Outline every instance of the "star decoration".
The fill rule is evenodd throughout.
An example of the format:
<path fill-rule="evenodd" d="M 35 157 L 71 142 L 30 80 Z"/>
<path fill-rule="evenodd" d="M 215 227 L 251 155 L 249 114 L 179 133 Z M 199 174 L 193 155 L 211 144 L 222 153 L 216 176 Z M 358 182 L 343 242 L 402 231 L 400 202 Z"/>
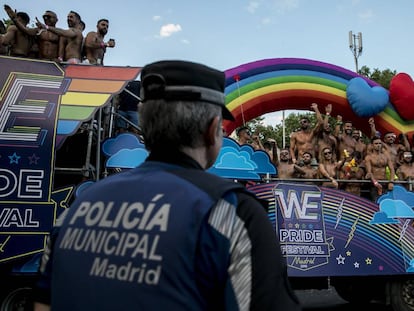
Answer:
<path fill-rule="evenodd" d="M 366 258 L 365 261 L 367 265 L 371 265 L 372 263 L 372 259 L 370 258 Z"/>
<path fill-rule="evenodd" d="M 18 163 L 18 162 L 21 157 L 22 156 L 18 156 L 15 151 L 13 154 L 14 155 L 8 156 L 10 160 L 10 164 L 16 163 L 17 165 Z"/>
<path fill-rule="evenodd" d="M 346 254 L 348 257 L 352 255 L 351 251 L 348 250 L 346 253 Z"/>
<path fill-rule="evenodd" d="M 37 157 L 33 152 L 32 156 L 30 156 L 28 157 L 30 166 L 32 164 L 33 164 L 37 165 L 38 163 L 38 159 L 39 161 L 40 157 Z"/>
<path fill-rule="evenodd" d="M 296 223 L 295 226 L 296 229 L 299 229 L 300 228 L 300 224 Z"/>
<path fill-rule="evenodd" d="M 288 225 L 289 228 L 292 228 L 293 226 L 292 222 L 291 224 L 290 222 Z"/>
<path fill-rule="evenodd" d="M 302 224 L 302 229 L 306 229 L 307 225 L 306 224 Z"/>
<path fill-rule="evenodd" d="M 336 258 L 338 266 L 340 264 L 344 264 L 345 260 L 345 256 L 344 258 L 341 254 L 337 257 Z"/>
<path fill-rule="evenodd" d="M 354 262 L 354 266 L 357 270 L 358 269 L 360 265 L 359 262 Z"/>

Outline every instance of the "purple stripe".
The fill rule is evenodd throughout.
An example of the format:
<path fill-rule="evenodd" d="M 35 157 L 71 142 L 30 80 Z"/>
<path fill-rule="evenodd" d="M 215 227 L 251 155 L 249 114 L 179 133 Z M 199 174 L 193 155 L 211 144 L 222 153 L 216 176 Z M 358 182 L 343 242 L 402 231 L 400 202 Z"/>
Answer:
<path fill-rule="evenodd" d="M 330 71 L 337 72 L 340 76 L 347 75 L 354 77 L 360 76 L 358 74 L 345 68 L 334 65 L 331 64 L 313 60 L 298 58 L 275 58 L 273 59 L 265 59 L 243 64 L 237 67 L 231 68 L 225 71 L 226 78 L 232 77 L 246 73 L 252 70 L 256 70 L 263 67 L 270 67 L 274 65 L 292 65 L 291 69 L 295 69 L 297 65 L 303 65 L 308 66 L 315 67 L 315 71 L 319 71 L 318 67 L 324 68 Z M 363 78 L 368 82 L 370 86 L 379 85 L 371 80 L 361 76 Z"/>

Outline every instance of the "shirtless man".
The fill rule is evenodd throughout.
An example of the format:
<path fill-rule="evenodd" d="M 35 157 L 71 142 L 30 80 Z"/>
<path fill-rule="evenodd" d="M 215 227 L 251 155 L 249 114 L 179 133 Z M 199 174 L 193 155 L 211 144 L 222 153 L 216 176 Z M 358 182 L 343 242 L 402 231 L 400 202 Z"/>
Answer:
<path fill-rule="evenodd" d="M 295 165 L 294 167 L 297 172 L 298 172 L 299 178 L 308 179 L 316 179 L 318 174 L 318 170 L 316 169 L 311 165 L 312 161 L 312 157 L 313 157 L 311 153 L 307 151 L 306 151 L 302 154 L 302 158 L 304 166 L 301 166 Z M 309 184 L 313 184 L 313 182 L 304 182 Z"/>
<path fill-rule="evenodd" d="M 352 137 L 354 138 L 355 142 L 355 151 L 357 151 L 361 154 L 363 160 L 366 155 L 367 151 L 367 146 L 363 140 L 362 142 L 360 130 L 354 129 L 352 132 Z"/>
<path fill-rule="evenodd" d="M 59 36 L 52 32 L 45 29 L 31 28 L 26 27 L 23 23 L 17 20 L 15 24 L 18 29 L 24 33 L 32 37 L 37 39 L 37 43 L 39 48 L 39 58 L 41 59 L 57 61 L 58 57 Z M 44 23 L 49 27 L 55 27 L 58 20 L 56 13 L 46 10 L 43 16 Z M 9 17 L 13 20 L 16 16 L 15 11 L 9 6 L 5 4 L 4 8 Z"/>
<path fill-rule="evenodd" d="M 329 117 L 332 110 L 332 105 L 328 104 L 325 108 L 325 118 L 319 117 L 322 119 L 322 123 L 319 121 L 314 133 L 315 139 L 315 155 L 318 161 L 322 158 L 323 160 L 323 154 L 320 154 L 324 148 L 330 148 L 333 152 L 333 159 L 336 159 L 337 141 L 336 137 L 333 135 L 331 126 L 329 122 Z"/>
<path fill-rule="evenodd" d="M 240 145 L 247 144 L 249 144 L 251 140 L 250 131 L 248 127 L 244 126 L 242 126 L 236 130 L 236 133 L 238 138 L 237 140 Z"/>
<path fill-rule="evenodd" d="M 402 163 L 398 168 L 396 171 L 399 180 L 402 181 L 413 182 L 414 180 L 414 171 L 413 158 L 413 154 L 411 151 L 407 150 L 403 152 L 402 157 Z M 408 190 L 413 191 L 413 185 L 411 184 L 404 184 L 404 185 Z"/>
<path fill-rule="evenodd" d="M 292 133 L 290 137 L 290 153 L 292 161 L 295 165 L 298 162 L 297 159 L 302 157 L 303 153 L 306 151 L 310 153 L 312 157 L 315 157 L 314 152 L 313 140 L 314 136 L 314 130 L 311 126 L 309 118 L 303 116 L 300 120 L 300 130 Z M 318 114 L 318 108 L 316 103 L 312 103 L 311 108 Z"/>
<path fill-rule="evenodd" d="M 410 150 L 410 148 L 409 144 L 407 140 L 405 140 L 406 144 L 405 145 L 398 143 L 394 142 L 396 141 L 396 134 L 392 132 L 388 132 L 384 134 L 383 139 L 383 146 L 385 151 L 388 152 L 393 162 L 394 168 L 397 169 L 400 164 L 399 161 L 399 157 L 402 152 L 406 150 Z M 370 118 L 369 121 L 368 120 L 371 130 L 371 136 L 373 137 L 377 132 L 376 130 L 374 118 Z"/>
<path fill-rule="evenodd" d="M 86 57 L 89 63 L 93 65 L 103 65 L 104 56 L 107 48 L 108 47 L 112 48 L 115 47 L 115 42 L 113 39 L 109 39 L 108 42 L 104 42 L 104 36 L 107 34 L 109 26 L 109 21 L 106 19 L 100 19 L 97 23 L 97 32 L 92 31 L 87 34 L 84 47 L 85 51 Z"/>
<path fill-rule="evenodd" d="M 64 53 L 64 55 L 58 55 L 61 60 L 73 64 L 77 64 L 81 63 L 81 51 L 83 39 L 80 15 L 74 11 L 70 11 L 67 17 L 67 22 L 69 27 L 70 28 L 66 30 L 46 25 L 41 23 L 37 20 L 36 25 L 41 29 L 45 29 L 61 37 L 61 42 L 65 42 L 66 44 L 59 48 L 59 53 Z M 67 39 L 62 41 L 62 38 Z"/>
<path fill-rule="evenodd" d="M 16 23 L 20 23 L 25 26 L 29 23 L 30 19 L 29 15 L 24 12 L 17 12 L 12 19 L 14 24 L 9 26 L 6 33 L 0 36 L 0 44 L 4 46 L 10 46 L 9 53 L 10 56 L 23 57 L 28 57 L 31 49 L 32 43 L 31 37 L 21 31 L 17 28 Z"/>
<path fill-rule="evenodd" d="M 270 158 L 272 162 L 275 166 L 277 166 L 279 161 L 278 156 L 277 148 L 277 144 L 275 140 L 271 138 L 268 138 L 263 144 L 264 151 L 266 151 Z"/>
<path fill-rule="evenodd" d="M 373 149 L 365 158 L 366 173 L 365 179 L 371 179 L 373 186 L 370 191 L 372 200 L 375 202 L 378 196 L 382 194 L 385 187 L 390 191 L 393 189 L 393 183 L 395 172 L 392 160 L 388 152 L 384 150 L 382 139 L 378 137 L 374 137 L 372 140 Z M 380 181 L 384 181 L 389 179 L 389 183 L 379 182 Z M 387 174 L 387 165 L 389 169 L 389 174 Z"/>
<path fill-rule="evenodd" d="M 276 176 L 280 179 L 288 179 L 295 178 L 296 176 L 295 166 L 294 164 L 290 162 L 290 152 L 288 148 L 284 148 L 280 150 L 280 158 L 278 162 L 277 168 L 278 176 Z"/>
<path fill-rule="evenodd" d="M 360 151 L 354 151 L 346 161 L 342 167 L 339 173 L 340 179 L 352 181 L 350 180 L 363 180 L 365 176 L 365 169 L 362 163 L 363 157 Z M 358 196 L 361 196 L 362 183 L 356 182 L 344 182 L 343 189 L 346 191 Z"/>
<path fill-rule="evenodd" d="M 352 154 L 355 149 L 356 142 L 352 135 L 353 131 L 353 125 L 351 121 L 342 122 L 342 116 L 337 114 L 337 120 L 334 134 L 338 140 L 338 144 L 337 155 L 339 160 L 345 160 L 346 156 Z M 341 125 L 343 125 L 342 132 L 341 131 Z"/>
<path fill-rule="evenodd" d="M 8 46 L 7 46 L 0 44 L 0 55 L 8 55 Z M 0 20 L 0 37 L 7 32 L 6 26 L 4 24 L 2 20 Z"/>
<path fill-rule="evenodd" d="M 326 147 L 322 149 L 321 154 L 322 156 L 319 163 L 319 168 L 318 166 L 320 177 L 325 178 L 331 180 L 328 182 L 322 182 L 322 186 L 333 188 L 338 188 L 338 184 L 337 180 L 339 171 L 342 166 L 342 161 L 338 161 L 338 162 L 333 159 L 333 152 L 330 147 Z"/>

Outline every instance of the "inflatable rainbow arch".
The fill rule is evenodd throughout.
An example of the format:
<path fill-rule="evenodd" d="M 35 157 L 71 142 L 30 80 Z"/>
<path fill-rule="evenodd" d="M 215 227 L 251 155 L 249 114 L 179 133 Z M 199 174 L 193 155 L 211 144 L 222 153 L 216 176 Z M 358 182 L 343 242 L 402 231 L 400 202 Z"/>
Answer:
<path fill-rule="evenodd" d="M 326 104 L 332 104 L 332 116 L 341 115 L 344 120 L 351 120 L 356 128 L 361 130 L 365 133 L 369 134 L 368 118 L 362 118 L 357 116 L 352 109 L 347 98 L 346 90 L 350 80 L 357 77 L 363 78 L 370 87 L 379 86 L 377 83 L 349 70 L 327 63 L 312 60 L 296 58 L 277 58 L 273 59 L 266 59 L 244 64 L 226 71 L 226 86 L 225 90 L 227 107 L 235 117 L 235 122 L 224 121 L 224 127 L 228 134 L 249 120 L 270 112 L 290 109 L 299 110 L 310 110 L 311 103 L 317 103 L 322 113 Z M 414 132 L 414 121 L 403 120 L 394 108 L 392 104 L 388 103 L 384 110 L 374 116 L 376 127 L 381 133 L 392 131 L 397 134 L 405 133 L 411 136 Z"/>

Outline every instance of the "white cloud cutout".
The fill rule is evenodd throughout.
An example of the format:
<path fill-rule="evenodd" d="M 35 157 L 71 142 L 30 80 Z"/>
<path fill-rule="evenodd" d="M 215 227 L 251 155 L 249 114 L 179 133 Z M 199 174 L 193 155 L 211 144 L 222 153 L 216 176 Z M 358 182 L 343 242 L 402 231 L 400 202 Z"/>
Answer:
<path fill-rule="evenodd" d="M 255 1 L 250 1 L 246 9 L 247 9 L 247 11 L 253 14 L 254 14 L 256 10 L 257 10 L 259 6 L 259 2 Z"/>
<path fill-rule="evenodd" d="M 163 37 L 168 37 L 175 33 L 182 31 L 182 29 L 180 25 L 178 24 L 165 24 L 167 25 L 163 25 L 160 30 L 160 36 Z"/>
<path fill-rule="evenodd" d="M 161 20 L 161 16 L 157 15 L 155 16 L 153 16 L 152 19 L 153 21 L 157 21 Z"/>

